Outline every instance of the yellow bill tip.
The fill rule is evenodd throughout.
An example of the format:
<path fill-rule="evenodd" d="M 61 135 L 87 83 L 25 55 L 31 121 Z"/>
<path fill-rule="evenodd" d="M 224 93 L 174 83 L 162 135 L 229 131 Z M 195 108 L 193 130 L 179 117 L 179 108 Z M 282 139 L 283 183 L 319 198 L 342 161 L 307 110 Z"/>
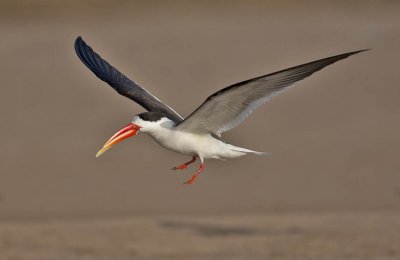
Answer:
<path fill-rule="evenodd" d="M 105 145 L 102 149 L 97 152 L 96 157 L 97 158 L 103 154 L 104 152 L 110 148 L 110 146 L 106 147 Z"/>

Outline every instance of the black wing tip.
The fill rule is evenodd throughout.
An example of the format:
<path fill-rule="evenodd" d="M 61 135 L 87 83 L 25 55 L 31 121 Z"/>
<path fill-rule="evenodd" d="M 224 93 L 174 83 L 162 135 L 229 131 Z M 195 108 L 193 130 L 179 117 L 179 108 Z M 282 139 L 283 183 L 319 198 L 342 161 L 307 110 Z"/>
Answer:
<path fill-rule="evenodd" d="M 364 49 L 357 51 L 357 53 L 366 51 L 373 50 L 370 48 L 366 48 L 368 49 Z"/>
<path fill-rule="evenodd" d="M 81 36 L 78 36 L 75 41 L 75 46 L 80 45 L 83 43 L 85 44 L 85 42 L 82 38 Z"/>
<path fill-rule="evenodd" d="M 74 47 L 76 52 L 78 56 L 78 57 L 82 59 L 82 54 L 81 54 L 83 47 L 84 49 L 87 45 L 84 40 L 83 40 L 81 36 L 78 36 L 75 41 Z"/>
<path fill-rule="evenodd" d="M 373 49 L 363 49 L 361 50 L 355 51 L 347 53 L 346 54 L 350 56 L 356 54 L 367 51 L 371 50 Z"/>
<path fill-rule="evenodd" d="M 122 74 L 114 68 L 97 54 L 82 38 L 81 36 L 78 36 L 75 41 L 74 47 L 76 53 L 78 57 L 83 63 L 86 67 L 90 69 L 98 78 L 108 83 L 115 89 L 113 85 L 118 79 L 116 78 L 116 74 Z"/>
<path fill-rule="evenodd" d="M 370 48 L 366 48 L 368 49 L 364 49 L 356 51 L 354 52 L 357 53 L 358 53 L 366 51 L 373 50 Z"/>
<path fill-rule="evenodd" d="M 344 59 L 359 53 L 371 50 L 372 49 L 364 49 L 360 50 L 344 53 L 336 55 L 326 58 L 319 60 L 315 61 L 317 62 L 325 60 L 333 60 L 338 61 L 342 59 Z M 314 62 L 309 62 L 312 63 Z M 302 66 L 301 64 L 300 66 Z"/>
<path fill-rule="evenodd" d="M 77 55 L 80 60 L 93 72 L 99 77 L 98 72 L 99 74 L 98 68 L 98 64 L 94 63 L 97 58 L 93 59 L 96 55 L 96 54 L 90 46 L 86 44 L 86 43 L 82 38 L 81 36 L 78 36 L 75 41 L 74 48 Z"/>
<path fill-rule="evenodd" d="M 78 56 L 81 56 L 79 55 L 81 51 L 81 50 L 88 47 L 88 46 L 84 40 L 83 40 L 81 36 L 78 36 L 75 41 L 74 47 L 76 52 L 77 52 Z"/>
<path fill-rule="evenodd" d="M 92 48 L 85 42 L 81 36 L 78 36 L 75 41 L 74 47 L 76 52 L 78 55 L 82 60 L 83 62 L 86 58 L 87 59 L 84 54 L 84 52 L 88 52 L 90 53 L 94 52 Z"/>

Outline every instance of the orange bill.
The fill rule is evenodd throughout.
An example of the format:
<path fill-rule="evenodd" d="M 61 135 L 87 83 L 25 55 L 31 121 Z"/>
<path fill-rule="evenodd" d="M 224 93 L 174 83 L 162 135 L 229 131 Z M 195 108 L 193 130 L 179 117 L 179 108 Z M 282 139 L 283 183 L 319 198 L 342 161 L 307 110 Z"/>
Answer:
<path fill-rule="evenodd" d="M 110 149 L 111 147 L 121 141 L 130 137 L 135 136 L 141 127 L 133 123 L 131 123 L 126 126 L 113 135 L 104 145 L 102 149 L 97 152 L 96 157 L 98 157 L 103 154 L 106 150 Z"/>

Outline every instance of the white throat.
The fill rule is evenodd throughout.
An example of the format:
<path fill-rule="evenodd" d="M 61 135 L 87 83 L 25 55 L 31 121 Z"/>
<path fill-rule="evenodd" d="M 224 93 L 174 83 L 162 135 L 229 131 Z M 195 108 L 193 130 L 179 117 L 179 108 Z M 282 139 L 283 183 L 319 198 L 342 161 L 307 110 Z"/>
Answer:
<path fill-rule="evenodd" d="M 170 135 L 175 124 L 173 121 L 163 116 L 160 120 L 156 121 L 146 121 L 142 119 L 139 117 L 135 117 L 132 122 L 140 126 L 140 132 L 149 134 L 153 139 L 159 143 L 164 143 L 165 141 Z"/>

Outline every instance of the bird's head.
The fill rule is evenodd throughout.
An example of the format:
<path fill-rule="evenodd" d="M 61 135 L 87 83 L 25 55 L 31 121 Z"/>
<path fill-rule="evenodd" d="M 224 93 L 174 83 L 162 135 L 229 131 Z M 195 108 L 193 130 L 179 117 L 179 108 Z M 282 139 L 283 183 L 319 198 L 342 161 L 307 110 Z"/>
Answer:
<path fill-rule="evenodd" d="M 130 123 L 121 129 L 117 132 L 106 142 L 102 148 L 95 156 L 98 157 L 113 146 L 123 140 L 136 135 L 139 131 L 142 132 L 152 133 L 161 127 L 166 127 L 170 126 L 172 121 L 168 119 L 159 113 L 155 112 L 145 112 L 135 116 Z"/>

